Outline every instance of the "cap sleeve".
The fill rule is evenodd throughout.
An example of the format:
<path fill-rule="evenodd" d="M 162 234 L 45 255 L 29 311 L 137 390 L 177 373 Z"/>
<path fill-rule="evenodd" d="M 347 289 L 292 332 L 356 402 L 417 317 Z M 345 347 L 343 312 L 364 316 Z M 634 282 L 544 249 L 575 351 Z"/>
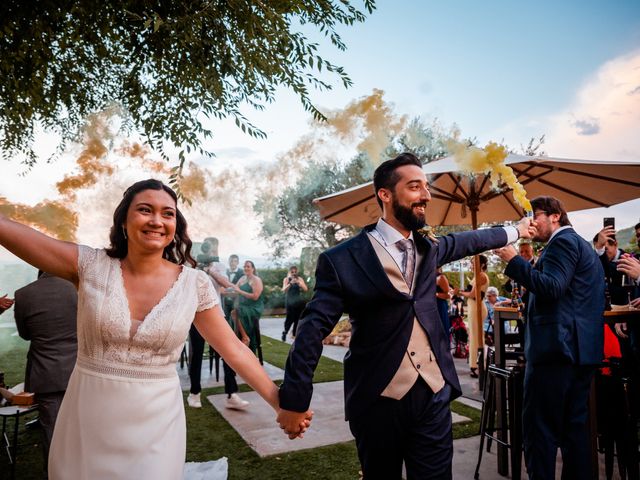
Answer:
<path fill-rule="evenodd" d="M 197 284 L 198 302 L 197 313 L 211 308 L 219 304 L 218 295 L 214 287 L 207 274 L 202 271 L 197 271 Z"/>
<path fill-rule="evenodd" d="M 85 278 L 92 266 L 96 265 L 96 262 L 99 250 L 83 245 L 78 245 L 78 274 L 80 279 Z"/>

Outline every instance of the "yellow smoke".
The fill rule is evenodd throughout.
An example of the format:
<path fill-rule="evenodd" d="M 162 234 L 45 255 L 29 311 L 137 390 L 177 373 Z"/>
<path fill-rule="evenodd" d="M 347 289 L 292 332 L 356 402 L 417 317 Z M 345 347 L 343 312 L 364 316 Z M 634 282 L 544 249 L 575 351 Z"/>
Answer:
<path fill-rule="evenodd" d="M 494 188 L 499 189 L 503 187 L 503 183 L 512 189 L 514 200 L 526 211 L 531 211 L 531 205 L 527 197 L 526 191 L 522 185 L 518 180 L 511 167 L 505 164 L 504 161 L 508 154 L 504 146 L 489 142 L 483 149 L 472 146 L 468 146 L 452 138 L 447 144 L 449 150 L 454 156 L 455 161 L 463 172 L 477 174 L 489 174 Z"/>
<path fill-rule="evenodd" d="M 208 193 L 206 185 L 207 181 L 205 171 L 194 162 L 190 162 L 187 173 L 186 171 L 181 178 L 178 178 L 177 184 L 184 197 L 192 201 L 195 200 L 202 200 L 207 198 Z"/>
<path fill-rule="evenodd" d="M 95 185 L 100 177 L 106 174 L 110 176 L 113 172 L 113 167 L 107 163 L 105 158 L 108 150 L 103 141 L 114 138 L 109 126 L 109 122 L 114 112 L 111 110 L 106 110 L 89 116 L 83 133 L 84 141 L 83 148 L 76 161 L 80 173 L 65 176 L 56 186 L 60 194 L 68 201 L 75 201 L 77 190 Z"/>
<path fill-rule="evenodd" d="M 76 230 L 78 226 L 78 218 L 76 213 L 63 202 L 46 200 L 32 207 L 27 205 L 9 203 L 6 198 L 0 196 L 0 214 L 12 219 L 15 221 L 37 227 L 45 233 L 61 240 L 74 241 Z"/>
<path fill-rule="evenodd" d="M 372 94 L 352 102 L 342 110 L 327 115 L 327 123 L 338 135 L 341 140 L 350 139 L 355 135 L 364 133 L 364 137 L 357 146 L 358 150 L 366 152 L 374 165 L 378 165 L 383 159 L 384 150 L 388 146 L 390 139 L 399 133 L 405 127 L 407 116 L 397 116 L 393 111 L 393 107 L 384 100 L 384 91 L 375 88 Z"/>
<path fill-rule="evenodd" d="M 170 174 L 170 169 L 167 163 L 162 161 L 150 158 L 151 153 L 152 153 L 149 147 L 138 142 L 134 142 L 132 143 L 126 140 L 120 146 L 114 149 L 115 153 L 134 159 L 137 159 L 142 167 L 146 170 L 156 173 Z"/>

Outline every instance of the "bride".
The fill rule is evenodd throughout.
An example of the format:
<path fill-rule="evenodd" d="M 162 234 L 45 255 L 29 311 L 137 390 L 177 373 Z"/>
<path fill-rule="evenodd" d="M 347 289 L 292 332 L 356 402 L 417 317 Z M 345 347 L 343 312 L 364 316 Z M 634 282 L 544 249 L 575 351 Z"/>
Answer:
<path fill-rule="evenodd" d="M 253 354 L 236 336 L 226 322 L 213 286 L 205 273 L 194 269 L 195 263 L 189 252 L 191 246 L 186 221 L 178 209 L 176 193 L 158 180 L 139 181 L 127 189 L 114 213 L 109 249 L 96 249 L 54 239 L 16 222 L 0 217 L 0 244 L 35 267 L 73 282 L 78 289 L 78 357 L 58 417 L 49 456 L 49 479 L 99 479 L 182 479 L 186 445 L 186 432 L 183 398 L 175 366 L 192 322 L 210 345 L 277 411 L 278 391 Z M 306 430 L 311 420 L 310 411 L 301 428 Z"/>

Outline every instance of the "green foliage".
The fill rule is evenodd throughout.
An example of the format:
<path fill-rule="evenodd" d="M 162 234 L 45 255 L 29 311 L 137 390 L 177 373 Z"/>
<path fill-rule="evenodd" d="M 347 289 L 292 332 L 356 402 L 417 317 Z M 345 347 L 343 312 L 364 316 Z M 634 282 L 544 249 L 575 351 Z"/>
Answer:
<path fill-rule="evenodd" d="M 390 144 L 385 151 L 386 158 L 393 158 L 403 152 L 410 152 L 417 156 L 424 164 L 443 157 L 447 155 L 446 140 L 452 136 L 455 125 L 447 131 L 435 119 L 430 125 L 426 125 L 420 117 L 414 117 L 396 138 L 391 139 Z"/>
<path fill-rule="evenodd" d="M 341 241 L 354 235 L 360 229 L 322 220 L 317 209 L 313 204 L 314 199 L 371 181 L 374 170 L 374 163 L 365 152 L 361 152 L 346 163 L 338 160 L 331 162 L 323 162 L 309 161 L 298 174 L 299 180 L 279 194 L 269 190 L 262 192 L 254 206 L 254 211 L 262 216 L 261 236 L 271 246 L 274 259 L 286 256 L 288 249 L 300 243 L 323 250 L 332 247 Z M 385 150 L 385 158 L 392 158 L 403 152 L 412 152 L 425 163 L 446 155 L 445 141 L 450 135 L 435 120 L 431 125 L 426 124 L 417 116 L 397 135 L 388 139 L 388 145 Z"/>
<path fill-rule="evenodd" d="M 371 174 L 369 161 L 362 153 L 343 166 L 336 163 L 330 164 L 311 161 L 300 173 L 299 181 L 284 190 L 282 194 L 276 196 L 269 190 L 262 192 L 254 206 L 254 211 L 262 216 L 262 226 L 260 234 L 268 243 L 272 249 L 274 257 L 279 258 L 285 256 L 288 249 L 299 243 L 324 249 L 334 246 L 341 240 L 351 236 L 358 230 L 353 227 L 344 226 L 329 222 L 322 221 L 317 209 L 312 203 L 313 199 L 366 182 Z"/>
<path fill-rule="evenodd" d="M 33 149 L 34 135 L 39 125 L 61 137 L 58 152 L 75 136 L 89 114 L 117 105 L 124 120 L 123 127 L 141 132 L 150 146 L 168 159 L 164 146 L 171 143 L 180 149 L 178 156 L 181 168 L 187 154 L 193 151 L 209 156 L 202 143 L 214 134 L 201 123 L 207 118 L 232 118 L 242 131 L 258 138 L 266 135 L 240 112 L 245 105 L 261 110 L 274 100 L 276 90 L 282 87 L 293 90 L 306 110 L 319 119 L 325 117 L 311 104 L 309 88 L 324 90 L 332 87 L 323 77 L 338 78 L 345 87 L 352 84 L 344 69 L 319 56 L 319 44 L 310 40 L 304 32 L 320 32 L 339 50 L 346 50 L 338 29 L 365 21 L 365 14 L 375 10 L 374 0 L 362 0 L 362 11 L 349 0 L 282 0 L 275 2 L 236 0 L 230 2 L 123 0 L 105 2 L 96 0 L 23 2 L 18 0 L 5 0 L 0 6 L 0 146 L 6 159 L 22 153 L 26 164 L 33 165 L 37 159 Z"/>

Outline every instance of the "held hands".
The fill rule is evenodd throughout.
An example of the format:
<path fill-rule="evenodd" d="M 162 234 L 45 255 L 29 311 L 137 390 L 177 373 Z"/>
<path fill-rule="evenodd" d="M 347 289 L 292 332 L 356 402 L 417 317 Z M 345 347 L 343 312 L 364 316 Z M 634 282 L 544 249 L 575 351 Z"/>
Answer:
<path fill-rule="evenodd" d="M 310 426 L 314 412 L 310 410 L 303 412 L 298 412 L 282 409 L 280 409 L 278 413 L 276 421 L 279 423 L 280 427 L 289 438 L 290 439 L 303 438 L 305 432 Z"/>
<path fill-rule="evenodd" d="M 536 235 L 537 231 L 536 227 L 537 225 L 535 221 L 531 218 L 527 217 L 523 217 L 516 226 L 517 231 L 518 230 L 520 238 L 528 239 L 532 238 Z"/>

